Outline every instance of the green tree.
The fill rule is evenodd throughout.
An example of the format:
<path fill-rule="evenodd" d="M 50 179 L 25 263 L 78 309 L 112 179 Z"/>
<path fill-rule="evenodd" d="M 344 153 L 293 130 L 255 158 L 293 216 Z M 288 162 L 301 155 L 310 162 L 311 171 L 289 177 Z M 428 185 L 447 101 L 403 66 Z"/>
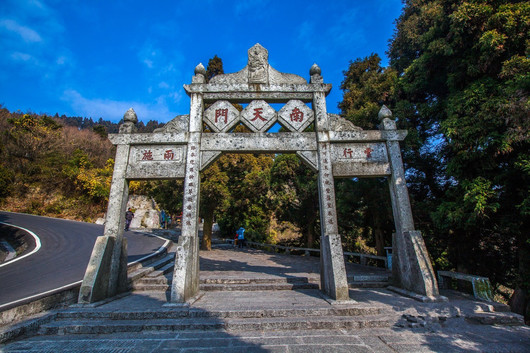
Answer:
<path fill-rule="evenodd" d="M 213 58 L 209 59 L 208 64 L 206 70 L 206 77 L 207 81 L 208 81 L 215 76 L 222 74 L 224 74 L 223 64 L 222 59 L 215 55 Z"/>
<path fill-rule="evenodd" d="M 337 207 L 339 214 L 339 226 L 344 239 L 345 245 L 358 251 L 367 249 L 359 247 L 359 237 L 375 246 L 376 252 L 380 255 L 385 255 L 384 247 L 391 243 L 391 235 L 393 228 L 392 217 L 390 211 L 390 204 L 388 184 L 383 180 L 372 178 L 352 181 L 341 180 L 336 182 L 337 194 Z M 338 105 L 341 111 L 341 115 L 357 126 L 369 130 L 377 129 L 379 124 L 378 113 L 383 105 L 394 106 L 395 87 L 397 82 L 397 73 L 393 68 L 382 68 L 380 57 L 376 54 L 371 54 L 370 56 L 350 62 L 348 70 L 343 72 L 345 77 L 340 87 L 344 91 L 343 99 Z"/>
<path fill-rule="evenodd" d="M 283 154 L 275 157 L 271 170 L 271 190 L 273 194 L 273 203 L 276 216 L 280 221 L 285 221 L 293 223 L 301 230 L 304 242 L 307 247 L 314 247 L 317 239 L 318 239 L 316 229 L 318 224 L 319 200 L 317 188 L 317 174 L 308 167 L 294 154 Z"/>
<path fill-rule="evenodd" d="M 517 287 L 516 295 L 524 297 L 524 304 L 515 309 L 530 315 L 530 241 L 529 236 L 530 222 L 528 209 L 530 177 L 528 164 L 529 138 L 529 103 L 530 5 L 528 1 L 487 0 L 483 1 L 423 0 L 406 2 L 389 50 L 392 67 L 397 70 L 399 79 L 394 110 L 402 126 L 409 129 L 405 155 L 412 181 L 411 186 L 416 211 L 424 196 L 430 202 L 429 206 L 419 208 L 432 211 L 415 213 L 425 224 L 432 223 L 437 237 L 438 252 L 447 254 L 450 268 L 489 276 L 495 283 L 499 282 Z"/>

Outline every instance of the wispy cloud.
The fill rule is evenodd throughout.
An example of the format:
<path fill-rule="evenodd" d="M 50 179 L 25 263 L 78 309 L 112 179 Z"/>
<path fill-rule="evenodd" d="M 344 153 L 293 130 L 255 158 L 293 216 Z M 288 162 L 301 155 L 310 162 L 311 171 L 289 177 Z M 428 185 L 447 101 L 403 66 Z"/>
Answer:
<path fill-rule="evenodd" d="M 142 102 L 128 101 L 121 101 L 97 98 L 89 98 L 85 97 L 76 90 L 67 90 L 63 92 L 62 100 L 70 104 L 76 115 L 95 118 L 101 117 L 113 121 L 119 121 L 127 110 L 132 107 L 136 112 L 140 120 L 145 121 L 151 120 L 168 121 L 177 115 L 168 108 L 167 101 L 170 96 L 159 96 L 154 104 L 147 104 Z"/>
<path fill-rule="evenodd" d="M 3 29 L 19 35 L 24 41 L 29 42 L 38 42 L 42 41 L 41 35 L 34 30 L 28 27 L 21 25 L 14 20 L 10 19 L 2 19 L 0 22 L 0 29 Z"/>
<path fill-rule="evenodd" d="M 37 73 L 39 78 L 51 78 L 60 71 L 65 74 L 64 68 L 73 65 L 73 61 L 70 56 L 71 54 L 63 43 L 61 34 L 64 30 L 60 16 L 50 7 L 43 2 L 37 0 L 19 1 L 5 0 L 7 5 L 0 21 L 0 34 L 2 38 L 2 44 L 3 54 L 0 58 L 0 63 L 7 65 L 23 65 L 25 71 Z"/>

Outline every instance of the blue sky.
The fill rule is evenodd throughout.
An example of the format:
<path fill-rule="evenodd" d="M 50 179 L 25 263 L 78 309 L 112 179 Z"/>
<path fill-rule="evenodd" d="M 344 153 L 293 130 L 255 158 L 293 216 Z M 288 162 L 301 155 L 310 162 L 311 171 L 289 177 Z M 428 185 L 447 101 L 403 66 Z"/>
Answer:
<path fill-rule="evenodd" d="M 281 72 L 294 73 L 309 79 L 309 70 L 314 61 L 321 67 L 324 81 L 334 85 L 327 102 L 329 112 L 338 113 L 337 103 L 342 99 L 340 84 L 350 61 L 376 53 L 382 57 L 384 66 L 388 63 L 385 53 L 394 30 L 394 21 L 401 14 L 402 0 L 352 0 L 304 1 L 276 0 L 218 1 L 210 0 L 173 1 L 70 0 L 0 0 L 0 104 L 9 109 L 41 113 L 100 118 L 117 122 L 129 107 L 133 107 L 142 121 L 155 120 L 166 122 L 179 114 L 188 114 L 190 102 L 181 85 L 190 83 L 195 67 L 200 61 L 206 66 L 209 59 L 216 55 L 223 59 L 225 73 L 240 71 L 246 64 L 248 48 L 258 42 L 268 49 L 270 65 Z"/>

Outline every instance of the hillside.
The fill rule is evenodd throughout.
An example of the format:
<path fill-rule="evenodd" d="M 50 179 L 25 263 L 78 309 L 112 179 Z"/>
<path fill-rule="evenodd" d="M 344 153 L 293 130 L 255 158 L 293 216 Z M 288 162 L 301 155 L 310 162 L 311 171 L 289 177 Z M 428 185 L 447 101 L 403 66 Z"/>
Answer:
<path fill-rule="evenodd" d="M 42 114 L 11 112 L 0 105 L 0 206 L 3 210 L 79 220 L 92 221 L 104 215 L 113 171 L 115 149 L 107 138 L 107 133 L 117 132 L 118 124 L 100 119 L 96 122 L 89 118 L 58 116 L 52 117 Z M 145 126 L 141 121 L 138 128 L 145 133 L 161 126 L 158 122 L 151 121 Z"/>

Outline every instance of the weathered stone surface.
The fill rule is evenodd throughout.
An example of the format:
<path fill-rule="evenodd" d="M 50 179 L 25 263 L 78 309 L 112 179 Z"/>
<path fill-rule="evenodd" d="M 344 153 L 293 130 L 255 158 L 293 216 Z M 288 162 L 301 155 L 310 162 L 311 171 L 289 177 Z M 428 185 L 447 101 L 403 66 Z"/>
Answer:
<path fill-rule="evenodd" d="M 272 151 L 281 152 L 316 151 L 317 148 L 314 133 L 263 133 L 259 134 L 239 133 L 231 133 L 229 134 L 204 134 L 202 138 L 201 147 L 201 151 L 220 151 L 227 152 L 244 151 L 248 153 L 257 152 L 268 152 Z"/>
<path fill-rule="evenodd" d="M 78 302 L 83 304 L 86 303 L 92 303 L 106 298 L 108 294 L 108 284 L 110 273 L 110 266 L 115 237 L 111 237 L 99 236 L 96 240 L 83 280 L 79 294 Z"/>
<path fill-rule="evenodd" d="M 239 121 L 239 111 L 231 104 L 227 101 L 217 101 L 204 112 L 204 120 L 213 131 L 218 133 L 221 132 L 226 132 L 236 125 Z"/>
<path fill-rule="evenodd" d="M 281 124 L 291 131 L 295 131 L 302 132 L 313 122 L 314 118 L 314 114 L 312 110 L 305 104 L 299 100 L 291 100 L 282 107 L 278 113 L 278 119 Z"/>
<path fill-rule="evenodd" d="M 333 176 L 338 177 L 369 176 L 382 176 L 390 174 L 390 166 L 388 162 L 387 152 L 385 143 L 380 142 L 378 143 L 336 143 L 332 145 Z"/>
<path fill-rule="evenodd" d="M 268 51 L 258 43 L 248 50 L 248 63 L 245 68 L 238 72 L 230 74 L 217 75 L 210 80 L 210 84 L 227 84 L 231 85 L 240 83 L 257 84 L 262 84 L 266 85 L 273 84 L 280 84 L 284 85 L 293 84 L 307 84 L 307 81 L 301 77 L 293 74 L 287 74 L 279 72 L 271 67 L 268 62 Z"/>
<path fill-rule="evenodd" d="M 362 131 L 362 128 L 355 126 L 354 124 L 347 120 L 341 117 L 340 115 L 328 113 L 329 127 L 330 131 Z"/>
<path fill-rule="evenodd" d="M 252 101 L 242 112 L 241 117 L 242 122 L 254 132 L 265 132 L 275 123 L 277 118 L 277 114 L 275 110 L 268 104 L 262 100 Z"/>
<path fill-rule="evenodd" d="M 186 146 L 182 145 L 166 145 L 144 146 L 141 145 L 137 146 L 131 146 L 129 161 L 127 166 L 126 179 L 173 178 L 184 178 L 184 158 L 186 150 Z"/>
<path fill-rule="evenodd" d="M 154 133 L 175 132 L 186 132 L 188 131 L 189 121 L 189 115 L 179 115 L 167 123 L 161 128 L 154 129 Z"/>

